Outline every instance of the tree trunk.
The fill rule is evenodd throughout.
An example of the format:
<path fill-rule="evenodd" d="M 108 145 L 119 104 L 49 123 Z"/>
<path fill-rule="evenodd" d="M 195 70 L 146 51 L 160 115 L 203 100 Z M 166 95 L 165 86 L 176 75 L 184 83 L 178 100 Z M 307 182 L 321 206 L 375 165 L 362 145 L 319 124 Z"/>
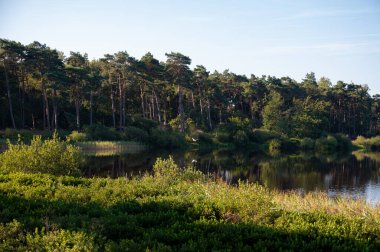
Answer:
<path fill-rule="evenodd" d="M 195 93 L 191 92 L 192 101 L 192 105 L 195 110 L 195 103 L 194 94 Z"/>
<path fill-rule="evenodd" d="M 156 119 L 156 108 L 154 100 L 154 95 L 152 90 L 151 100 L 152 114 L 152 118 L 155 119 Z"/>
<path fill-rule="evenodd" d="M 110 94 L 111 102 L 112 117 L 113 121 L 113 127 L 116 128 L 116 124 L 115 111 L 114 96 L 114 92 L 112 86 L 111 87 L 111 96 Z"/>
<path fill-rule="evenodd" d="M 153 91 L 154 93 L 154 95 L 156 103 L 157 111 L 158 120 L 161 124 L 161 115 L 158 99 L 155 91 Z"/>
<path fill-rule="evenodd" d="M 92 126 L 93 122 L 93 93 L 94 92 L 90 91 L 90 126 Z"/>
<path fill-rule="evenodd" d="M 11 94 L 9 80 L 8 73 L 6 68 L 5 61 L 3 64 L 5 76 L 5 80 L 7 91 L 8 100 L 9 104 L 9 109 L 12 125 L 15 130 L 16 128 L 16 127 L 14 119 L 13 110 Z"/>
<path fill-rule="evenodd" d="M 46 89 L 45 83 L 44 82 L 42 78 L 41 81 L 41 87 L 43 95 L 44 107 L 44 111 L 46 118 L 46 124 L 47 128 L 50 132 L 51 129 L 50 120 L 50 114 L 48 100 Z M 45 125 L 44 126 L 45 128 Z"/>
<path fill-rule="evenodd" d="M 208 115 L 207 113 L 209 124 L 209 129 L 212 130 L 212 123 L 211 118 L 210 103 L 209 98 L 207 98 L 207 109 Z"/>
<path fill-rule="evenodd" d="M 180 132 L 185 132 L 185 125 L 184 114 L 183 99 L 183 95 L 182 90 L 180 86 L 178 86 L 179 102 L 179 107 L 178 107 L 180 119 Z"/>
<path fill-rule="evenodd" d="M 145 106 L 143 105 L 145 105 L 144 102 L 144 94 L 143 89 L 141 84 L 140 87 L 140 91 L 141 105 L 143 118 L 147 117 L 146 116 Z"/>
<path fill-rule="evenodd" d="M 123 110 L 122 106 L 123 102 L 122 95 L 123 90 L 122 83 L 120 75 L 119 75 L 118 79 L 119 93 L 119 130 L 123 129 L 122 128 L 123 114 Z"/>
<path fill-rule="evenodd" d="M 57 98 L 57 92 L 54 88 L 53 93 L 53 121 L 52 125 L 54 125 L 54 129 L 57 130 L 58 128 L 58 116 L 57 111 L 58 113 Z"/>
<path fill-rule="evenodd" d="M 25 77 L 26 79 L 25 75 L 24 68 L 22 68 L 21 75 L 21 100 L 20 98 L 21 105 L 21 128 L 25 128 Z"/>
<path fill-rule="evenodd" d="M 76 126 L 79 131 L 80 127 L 80 98 L 78 93 L 75 101 L 76 117 Z"/>

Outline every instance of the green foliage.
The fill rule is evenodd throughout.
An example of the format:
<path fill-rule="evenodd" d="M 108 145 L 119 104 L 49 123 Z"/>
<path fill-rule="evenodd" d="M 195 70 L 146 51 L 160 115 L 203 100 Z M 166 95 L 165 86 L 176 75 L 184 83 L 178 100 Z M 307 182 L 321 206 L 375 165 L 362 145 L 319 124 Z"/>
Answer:
<path fill-rule="evenodd" d="M 282 147 L 282 142 L 278 139 L 272 139 L 271 141 L 270 139 L 268 146 L 270 154 L 271 153 L 279 153 L 277 152 L 281 151 Z"/>
<path fill-rule="evenodd" d="M 212 180 L 191 168 L 180 169 L 170 158 L 157 160 L 154 169 L 155 176 L 148 175 L 130 180 L 123 178 L 116 179 L 104 178 L 77 178 L 66 176 L 56 176 L 45 174 L 0 174 L 0 202 L 2 213 L 0 220 L 0 250 L 9 251 L 133 251 L 157 250 L 180 251 L 209 251 L 222 250 L 226 251 L 279 250 L 333 251 L 349 250 L 356 251 L 377 251 L 380 240 L 379 212 L 374 208 L 366 208 L 368 212 L 359 215 L 346 200 L 342 199 L 330 201 L 320 197 L 313 201 L 309 196 L 301 197 L 294 194 L 285 194 L 269 191 L 260 185 L 240 183 L 236 186 L 230 186 L 225 183 Z M 327 205 L 334 210 L 338 203 L 351 208 L 334 214 L 319 207 Z M 300 208 L 300 204 L 304 204 L 306 208 Z"/>
<path fill-rule="evenodd" d="M 252 132 L 253 141 L 258 143 L 262 144 L 270 140 L 275 138 L 279 138 L 281 137 L 278 133 L 271 131 L 263 129 L 254 129 Z"/>
<path fill-rule="evenodd" d="M 87 137 L 86 133 L 79 132 L 75 130 L 71 132 L 71 134 L 67 136 L 67 140 L 69 141 L 78 142 L 82 142 L 88 140 Z"/>
<path fill-rule="evenodd" d="M 0 171 L 3 173 L 19 172 L 36 173 L 48 173 L 60 175 L 65 174 L 70 174 L 74 175 L 79 173 L 79 169 L 81 165 L 81 157 L 79 149 L 65 142 L 60 141 L 56 133 L 54 134 L 52 139 L 42 140 L 41 136 L 34 136 L 29 146 L 21 142 L 14 144 L 8 142 L 8 148 L 4 153 L 0 154 Z"/>
<path fill-rule="evenodd" d="M 185 121 L 185 130 L 188 132 L 194 131 L 195 130 L 195 126 L 194 122 L 191 118 L 187 118 Z M 169 121 L 169 125 L 170 125 L 172 129 L 179 130 L 180 130 L 180 118 L 178 115 L 177 117 Z"/>
<path fill-rule="evenodd" d="M 317 152 L 326 153 L 335 152 L 337 148 L 338 144 L 338 143 L 335 137 L 331 135 L 326 136 L 328 137 L 322 137 L 316 140 L 315 145 L 315 149 Z"/>
<path fill-rule="evenodd" d="M 341 151 L 342 152 L 347 151 L 352 149 L 352 143 L 351 141 L 346 135 L 342 134 L 335 134 L 334 137 L 336 138 L 337 142 L 337 151 Z"/>
<path fill-rule="evenodd" d="M 88 138 L 88 140 L 96 141 L 100 140 L 107 141 L 117 140 L 120 139 L 120 135 L 119 134 L 115 129 L 107 127 L 103 125 L 99 124 L 95 124 L 91 126 L 86 126 L 84 127 L 84 131 L 86 134 Z"/>
<path fill-rule="evenodd" d="M 263 119 L 263 128 L 268 130 L 277 132 L 278 133 L 286 135 L 288 132 L 288 123 L 289 125 L 287 113 L 284 108 L 284 100 L 280 93 L 276 92 L 271 92 L 269 98 L 265 107 L 264 107 L 262 115 Z"/>
<path fill-rule="evenodd" d="M 168 129 L 162 129 L 156 128 L 158 129 L 152 129 L 150 135 L 151 139 L 150 140 L 152 145 L 156 147 L 166 148 L 173 149 L 182 148 L 186 147 L 186 143 L 184 135 L 176 131 L 175 131 Z"/>
<path fill-rule="evenodd" d="M 122 134 L 121 138 L 124 140 L 129 141 L 134 141 L 144 143 L 148 143 L 149 141 L 149 136 L 148 132 L 140 128 L 138 128 L 133 126 L 129 126 L 125 128 L 123 133 Z"/>
<path fill-rule="evenodd" d="M 373 137 L 369 138 L 366 138 L 362 136 L 358 136 L 353 142 L 353 144 L 362 148 L 365 150 L 370 151 L 376 151 L 380 150 L 380 136 Z"/>
<path fill-rule="evenodd" d="M 131 126 L 133 126 L 139 128 L 148 132 L 153 129 L 157 127 L 158 127 L 159 124 L 155 121 L 149 119 L 138 117 L 133 117 L 132 120 Z"/>
<path fill-rule="evenodd" d="M 303 138 L 300 143 L 300 148 L 303 150 L 314 150 L 315 142 L 313 139 L 309 138 Z"/>

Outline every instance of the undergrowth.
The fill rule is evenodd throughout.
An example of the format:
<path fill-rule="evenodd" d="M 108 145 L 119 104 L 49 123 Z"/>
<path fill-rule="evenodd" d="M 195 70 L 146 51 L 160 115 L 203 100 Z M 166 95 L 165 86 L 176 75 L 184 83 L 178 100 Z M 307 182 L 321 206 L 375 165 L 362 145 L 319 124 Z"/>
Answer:
<path fill-rule="evenodd" d="M 8 173 L 0 175 L 0 251 L 7 251 L 202 251 L 277 251 L 281 250 L 322 251 L 376 251 L 380 245 L 380 206 L 374 207 L 368 205 L 364 202 L 341 199 L 335 200 L 321 194 L 310 194 L 303 196 L 296 193 L 282 193 L 269 190 L 256 184 L 240 183 L 236 186 L 230 186 L 222 181 L 209 178 L 192 168 L 180 169 L 171 158 L 166 160 L 159 159 L 154 166 L 154 174 L 132 179 L 86 178 L 40 174 Z"/>

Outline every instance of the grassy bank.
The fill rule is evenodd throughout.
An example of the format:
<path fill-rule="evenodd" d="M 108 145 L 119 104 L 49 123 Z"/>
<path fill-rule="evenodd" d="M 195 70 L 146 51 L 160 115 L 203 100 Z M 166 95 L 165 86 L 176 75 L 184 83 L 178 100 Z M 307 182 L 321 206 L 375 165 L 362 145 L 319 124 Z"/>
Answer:
<path fill-rule="evenodd" d="M 335 200 L 318 193 L 301 196 L 296 193 L 282 193 L 268 190 L 258 185 L 242 184 L 232 187 L 223 182 L 207 178 L 200 173 L 191 169 L 179 170 L 172 160 L 159 160 L 154 167 L 155 176 L 147 175 L 141 178 L 127 179 L 76 178 L 68 176 L 56 176 L 45 174 L 35 174 L 13 173 L 0 175 L 0 203 L 1 209 L 0 222 L 0 250 L 52 250 L 65 247 L 68 251 L 143 251 L 147 250 L 168 251 L 202 251 L 221 250 L 228 251 L 275 250 L 312 250 L 329 251 L 333 250 L 376 251 L 380 245 L 380 206 L 372 207 L 361 201 L 342 199 Z"/>

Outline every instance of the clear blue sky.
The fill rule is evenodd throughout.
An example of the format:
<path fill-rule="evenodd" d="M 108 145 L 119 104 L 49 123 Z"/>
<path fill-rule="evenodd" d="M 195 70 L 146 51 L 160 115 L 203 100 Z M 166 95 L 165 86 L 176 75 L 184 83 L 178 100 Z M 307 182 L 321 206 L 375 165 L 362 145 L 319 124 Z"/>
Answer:
<path fill-rule="evenodd" d="M 91 1 L 15 0 L 0 0 L 0 37 L 18 41 L 27 44 L 35 40 L 62 51 L 67 55 L 71 51 L 87 52 L 90 59 L 102 57 L 106 53 L 114 53 L 123 49 L 138 59 L 149 50 L 158 60 L 165 60 L 165 52 L 177 51 L 189 56 L 193 62 L 192 66 L 202 64 L 210 70 L 222 71 L 226 69 L 239 74 L 272 75 L 279 77 L 288 76 L 299 81 L 309 72 L 314 71 L 317 77 L 327 76 L 334 84 L 338 80 L 360 84 L 368 84 L 372 94 L 380 92 L 380 0 L 270 0 L 266 1 L 178 0 Z"/>

